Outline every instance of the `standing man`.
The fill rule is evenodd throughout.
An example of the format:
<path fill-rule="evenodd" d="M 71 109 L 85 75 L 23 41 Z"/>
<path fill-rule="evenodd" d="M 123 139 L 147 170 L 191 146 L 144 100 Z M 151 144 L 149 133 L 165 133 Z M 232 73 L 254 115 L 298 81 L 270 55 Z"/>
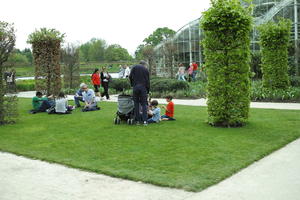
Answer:
<path fill-rule="evenodd" d="M 131 85 L 133 88 L 133 97 L 135 109 L 135 119 L 137 124 L 140 124 L 141 121 L 144 125 L 147 125 L 147 94 L 149 93 L 150 87 L 149 71 L 146 67 L 147 63 L 146 62 L 142 60 L 139 64 L 134 66 L 131 70 L 129 77 Z M 142 114 L 140 111 L 140 105 L 141 107 Z"/>

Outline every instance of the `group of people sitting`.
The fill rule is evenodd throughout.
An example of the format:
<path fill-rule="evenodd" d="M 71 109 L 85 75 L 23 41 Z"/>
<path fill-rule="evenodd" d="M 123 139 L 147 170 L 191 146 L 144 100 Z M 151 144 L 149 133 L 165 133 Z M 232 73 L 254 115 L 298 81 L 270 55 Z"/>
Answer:
<path fill-rule="evenodd" d="M 33 114 L 41 112 L 47 112 L 50 114 L 70 114 L 72 110 L 76 109 L 75 108 L 74 106 L 68 105 L 68 100 L 66 96 L 63 92 L 60 92 L 55 98 L 53 95 L 43 96 L 43 95 L 40 91 L 36 92 L 36 96 L 32 98 L 32 103 L 33 109 L 29 112 Z M 91 111 L 100 110 L 100 107 L 96 106 L 98 101 L 93 90 L 88 88 L 87 84 L 83 83 L 80 86 L 80 88 L 76 93 L 74 97 L 76 107 L 81 107 L 80 102 L 80 101 L 85 103 L 84 104 L 82 111 L 84 112 Z"/>
<path fill-rule="evenodd" d="M 32 104 L 33 108 L 30 112 L 33 114 L 41 112 L 46 112 L 49 114 L 71 114 L 72 110 L 74 110 L 76 106 L 69 105 L 68 100 L 65 94 L 61 92 L 55 97 L 52 95 L 45 96 L 40 92 L 36 92 L 36 96 L 32 98 Z M 153 100 L 149 102 L 148 111 L 148 118 L 147 123 L 157 123 L 161 121 L 174 120 L 174 104 L 172 100 L 172 96 L 167 96 L 166 100 L 168 104 L 167 105 L 159 106 L 157 100 Z M 74 97 L 74 101 L 77 108 L 83 107 L 79 104 L 83 101 L 84 105 L 82 110 L 83 112 L 100 110 L 100 107 L 97 106 L 97 99 L 93 90 L 88 88 L 88 86 L 84 83 L 80 83 L 80 89 L 76 93 Z M 165 109 L 165 114 L 161 116 L 161 109 Z"/>

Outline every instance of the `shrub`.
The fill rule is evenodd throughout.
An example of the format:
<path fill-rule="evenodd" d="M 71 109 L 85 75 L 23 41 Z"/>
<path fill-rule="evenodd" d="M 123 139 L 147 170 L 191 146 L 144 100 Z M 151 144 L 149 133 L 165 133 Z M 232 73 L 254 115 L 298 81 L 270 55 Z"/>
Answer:
<path fill-rule="evenodd" d="M 116 89 L 115 90 L 120 92 L 124 90 L 128 90 L 132 88 L 131 87 L 130 83 L 128 79 L 113 79 L 111 83 L 110 84 L 110 88 Z"/>
<path fill-rule="evenodd" d="M 254 81 L 252 84 L 251 99 L 254 101 L 264 101 L 283 102 L 299 102 L 300 100 L 300 88 L 292 87 L 291 87 L 284 89 L 271 89 L 263 87 L 263 85 L 262 81 Z"/>
<path fill-rule="evenodd" d="M 250 99 L 250 64 L 250 33 L 252 21 L 251 9 L 241 6 L 240 0 L 214 0 L 210 9 L 205 12 L 201 21 L 201 26 L 204 31 L 205 37 L 203 41 L 204 53 L 206 60 L 206 67 L 208 78 L 208 121 L 211 125 L 228 127 L 235 126 L 240 126 L 244 124 L 248 118 Z"/>
<path fill-rule="evenodd" d="M 259 25 L 260 36 L 260 40 L 262 56 L 263 85 L 265 87 L 271 89 L 284 89 L 289 87 L 288 68 L 288 48 L 290 36 L 291 22 L 290 20 L 282 19 L 277 23 L 273 22 L 269 22 L 260 26 Z"/>
<path fill-rule="evenodd" d="M 189 89 L 189 85 L 188 83 L 184 81 L 180 81 L 173 79 L 169 79 L 163 78 L 165 79 L 152 79 L 151 82 L 151 91 L 154 92 L 163 92 L 161 91 L 168 92 L 175 92 L 178 90 L 187 90 Z"/>
<path fill-rule="evenodd" d="M 300 87 L 300 76 L 292 76 L 291 79 L 291 86 L 298 87 Z"/>
<path fill-rule="evenodd" d="M 35 80 L 19 80 L 16 82 L 17 90 L 18 91 L 34 91 L 35 89 Z"/>

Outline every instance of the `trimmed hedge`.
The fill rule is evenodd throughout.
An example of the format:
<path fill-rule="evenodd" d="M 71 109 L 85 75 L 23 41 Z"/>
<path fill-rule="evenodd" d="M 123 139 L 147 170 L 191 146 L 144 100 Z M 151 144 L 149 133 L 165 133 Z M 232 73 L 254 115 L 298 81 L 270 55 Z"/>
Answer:
<path fill-rule="evenodd" d="M 282 19 L 277 23 L 271 21 L 263 25 L 259 26 L 260 36 L 260 40 L 262 56 L 263 85 L 265 88 L 274 89 L 282 89 L 289 88 L 290 84 L 288 76 L 288 48 L 290 36 L 291 28 L 291 20 Z"/>
<path fill-rule="evenodd" d="M 109 83 L 109 87 L 114 89 L 119 92 L 123 92 L 122 91 L 131 89 L 131 87 L 130 83 L 128 79 L 114 79 Z"/>
<path fill-rule="evenodd" d="M 178 90 L 187 90 L 189 89 L 189 85 L 188 83 L 184 81 L 180 81 L 173 79 L 152 79 L 151 82 L 151 89 L 149 89 L 153 92 L 175 92 Z"/>
<path fill-rule="evenodd" d="M 244 125 L 248 118 L 250 102 L 250 34 L 252 22 L 251 10 L 242 6 L 239 0 L 216 0 L 212 2 L 212 6 L 209 10 L 205 12 L 201 21 L 201 27 L 203 28 L 205 36 L 203 43 L 204 49 L 204 53 L 206 60 L 206 66 L 208 78 L 208 102 L 208 123 L 215 126 L 232 127 Z"/>

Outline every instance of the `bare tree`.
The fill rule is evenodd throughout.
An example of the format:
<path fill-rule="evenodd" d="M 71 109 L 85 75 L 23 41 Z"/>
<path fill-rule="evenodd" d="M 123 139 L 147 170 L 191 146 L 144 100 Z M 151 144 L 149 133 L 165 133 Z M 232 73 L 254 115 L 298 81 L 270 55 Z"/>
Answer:
<path fill-rule="evenodd" d="M 166 67 L 167 73 L 171 76 L 169 77 L 174 78 L 175 76 L 175 65 L 176 67 L 175 55 L 178 53 L 177 48 L 171 40 L 167 40 L 163 45 L 163 54 L 165 58 Z"/>
<path fill-rule="evenodd" d="M 62 61 L 64 64 L 64 87 L 66 88 L 70 88 L 74 89 L 74 88 L 78 87 L 80 80 L 80 75 L 79 68 L 80 70 L 79 60 L 79 48 L 71 44 L 67 44 L 66 49 L 65 47 L 62 51 Z"/>
<path fill-rule="evenodd" d="M 149 65 L 149 71 L 151 75 L 156 75 L 155 60 L 155 54 L 154 49 L 152 45 L 147 45 L 143 47 L 142 52 L 143 57 L 145 58 Z"/>

